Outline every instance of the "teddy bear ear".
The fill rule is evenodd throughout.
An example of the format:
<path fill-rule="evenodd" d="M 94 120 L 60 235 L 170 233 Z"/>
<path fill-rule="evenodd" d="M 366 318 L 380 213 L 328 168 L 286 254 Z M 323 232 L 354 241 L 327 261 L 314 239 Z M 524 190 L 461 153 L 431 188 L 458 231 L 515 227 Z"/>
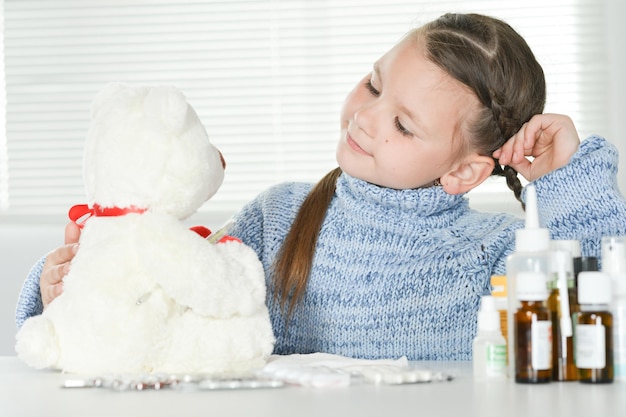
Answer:
<path fill-rule="evenodd" d="M 130 86 L 124 83 L 118 82 L 112 82 L 106 84 L 95 96 L 92 102 L 91 107 L 91 116 L 92 120 L 96 119 L 98 115 L 104 107 L 105 102 L 107 107 L 111 105 L 112 98 L 120 95 L 122 91 L 130 89 Z"/>
<path fill-rule="evenodd" d="M 158 86 L 150 89 L 143 104 L 144 108 L 144 114 L 150 115 L 172 133 L 178 134 L 185 129 L 187 120 L 187 114 L 189 110 L 189 106 L 185 97 L 178 89 L 172 86 Z"/>

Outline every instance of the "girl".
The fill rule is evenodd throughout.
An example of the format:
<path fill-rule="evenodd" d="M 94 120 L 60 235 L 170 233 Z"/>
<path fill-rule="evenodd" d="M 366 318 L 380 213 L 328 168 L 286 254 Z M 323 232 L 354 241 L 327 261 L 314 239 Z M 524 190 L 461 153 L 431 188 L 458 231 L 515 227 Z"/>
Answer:
<path fill-rule="evenodd" d="M 523 191 L 517 173 L 535 184 L 544 221 L 555 239 L 580 239 L 584 255 L 599 256 L 601 236 L 626 234 L 626 205 L 616 186 L 617 151 L 601 137 L 593 137 L 580 144 L 573 123 L 565 116 L 542 114 L 546 91 L 543 71 L 525 42 L 508 24 L 487 16 L 448 14 L 411 32 L 374 64 L 373 69 L 346 98 L 341 115 L 341 133 L 337 151 L 338 167 L 316 185 L 291 183 L 274 186 L 243 207 L 231 232 L 256 251 L 266 270 L 269 307 L 277 340 L 275 354 L 326 352 L 361 358 L 393 358 L 405 355 L 412 360 L 470 360 L 480 296 L 490 292 L 489 277 L 494 274 L 505 274 L 505 259 L 514 249 L 514 232 L 524 224 L 512 215 L 479 213 L 470 209 L 464 195 L 491 175 L 502 175 L 519 200 Z M 33 269 L 24 286 L 17 309 L 18 326 L 28 316 L 36 314 L 62 291 L 62 278 L 76 249 L 77 229 L 71 225 L 66 230 L 67 245 L 52 252 Z"/>

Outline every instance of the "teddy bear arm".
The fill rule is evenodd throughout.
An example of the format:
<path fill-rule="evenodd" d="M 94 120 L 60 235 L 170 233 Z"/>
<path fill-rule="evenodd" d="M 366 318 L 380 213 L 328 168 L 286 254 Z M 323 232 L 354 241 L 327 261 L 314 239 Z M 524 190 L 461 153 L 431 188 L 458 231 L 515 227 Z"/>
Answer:
<path fill-rule="evenodd" d="M 177 304 L 193 310 L 203 315 L 215 317 L 223 317 L 239 314 L 246 315 L 264 305 L 265 291 L 263 268 L 252 250 L 237 242 L 230 242 L 214 245 L 201 241 L 199 247 L 182 251 L 180 245 L 175 249 L 181 251 L 175 256 L 163 256 L 158 261 L 152 260 L 150 266 L 156 284 L 163 288 L 165 294 L 175 300 Z"/>

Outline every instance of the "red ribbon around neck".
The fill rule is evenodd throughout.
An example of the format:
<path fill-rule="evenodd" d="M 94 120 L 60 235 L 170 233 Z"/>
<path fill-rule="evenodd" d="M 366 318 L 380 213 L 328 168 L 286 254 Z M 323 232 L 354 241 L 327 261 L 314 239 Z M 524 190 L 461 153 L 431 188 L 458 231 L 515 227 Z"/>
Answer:
<path fill-rule="evenodd" d="M 140 214 L 146 212 L 146 209 L 133 206 L 123 208 L 117 207 L 102 207 L 96 204 L 91 208 L 85 204 L 72 206 L 68 213 L 69 218 L 81 228 L 82 228 L 88 219 L 93 216 L 97 217 L 122 216 L 131 213 L 136 213 Z"/>
<path fill-rule="evenodd" d="M 86 204 L 81 204 L 71 207 L 68 213 L 70 220 L 74 222 L 79 228 L 83 228 L 87 220 L 93 216 L 98 217 L 108 217 L 121 216 L 132 213 L 142 214 L 148 210 L 132 206 L 123 208 L 117 207 L 111 207 L 105 208 L 96 204 L 91 208 Z M 205 239 L 211 234 L 211 230 L 203 226 L 194 226 L 189 229 L 193 231 Z M 238 239 L 228 235 L 221 238 L 217 243 L 223 243 L 229 241 L 233 241 L 242 242 Z"/>

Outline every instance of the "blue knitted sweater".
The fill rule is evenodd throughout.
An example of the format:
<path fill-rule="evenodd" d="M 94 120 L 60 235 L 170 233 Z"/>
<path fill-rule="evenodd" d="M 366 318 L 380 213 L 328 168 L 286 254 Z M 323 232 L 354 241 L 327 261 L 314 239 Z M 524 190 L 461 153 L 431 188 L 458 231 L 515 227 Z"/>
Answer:
<path fill-rule="evenodd" d="M 232 235 L 239 237 L 256 251 L 265 268 L 268 285 L 268 304 L 276 337 L 275 354 L 326 352 L 361 358 L 395 358 L 405 355 L 412 360 L 467 360 L 471 358 L 471 343 L 476 331 L 476 318 L 480 296 L 490 292 L 489 277 L 494 274 L 504 274 L 506 257 L 514 250 L 515 230 L 524 226 L 523 220 L 507 214 L 482 213 L 470 209 L 466 197 L 449 195 L 440 187 L 411 190 L 396 190 L 379 187 L 343 174 L 339 177 L 335 195 L 327 212 L 316 249 L 313 267 L 305 295 L 287 323 L 277 301 L 273 299 L 271 266 L 301 204 L 313 185 L 303 183 L 286 183 L 272 187 L 245 206 L 237 216 Z M 549 228 L 554 239 L 579 239 L 584 255 L 599 256 L 601 236 L 626 234 L 626 203 L 616 185 L 617 150 L 601 137 L 593 137 L 583 142 L 569 164 L 535 181 L 542 223 Z M 41 312 L 38 281 L 43 259 L 33 269 L 27 278 L 18 302 L 16 318 L 18 326 L 28 317 Z"/>

